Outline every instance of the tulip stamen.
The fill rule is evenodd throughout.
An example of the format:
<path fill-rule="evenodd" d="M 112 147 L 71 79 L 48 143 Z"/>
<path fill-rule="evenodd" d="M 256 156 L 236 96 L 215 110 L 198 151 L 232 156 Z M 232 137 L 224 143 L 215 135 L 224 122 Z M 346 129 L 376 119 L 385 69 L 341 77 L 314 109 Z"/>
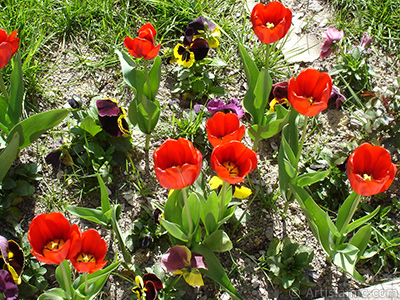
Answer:
<path fill-rule="evenodd" d="M 305 99 L 309 100 L 308 101 L 311 106 L 314 102 L 315 100 L 312 96 Z"/>
<path fill-rule="evenodd" d="M 54 239 L 56 240 L 52 240 L 48 241 L 43 250 L 43 254 L 44 253 L 51 251 L 60 249 L 65 243 L 63 239 Z"/>
<path fill-rule="evenodd" d="M 272 23 L 268 22 L 264 25 L 269 29 L 271 29 L 275 27 L 276 26 Z"/>
<path fill-rule="evenodd" d="M 364 174 L 363 175 L 363 179 L 368 182 L 373 180 L 373 179 L 372 175 Z"/>
<path fill-rule="evenodd" d="M 77 258 L 77 262 L 85 262 L 83 263 L 89 262 L 96 263 L 96 259 L 95 258 L 92 254 L 88 253 L 80 253 Z"/>
<path fill-rule="evenodd" d="M 239 170 L 238 166 L 237 166 L 233 163 L 230 161 L 228 161 L 221 164 L 229 171 L 229 176 L 232 177 L 237 177 L 239 174 Z"/>

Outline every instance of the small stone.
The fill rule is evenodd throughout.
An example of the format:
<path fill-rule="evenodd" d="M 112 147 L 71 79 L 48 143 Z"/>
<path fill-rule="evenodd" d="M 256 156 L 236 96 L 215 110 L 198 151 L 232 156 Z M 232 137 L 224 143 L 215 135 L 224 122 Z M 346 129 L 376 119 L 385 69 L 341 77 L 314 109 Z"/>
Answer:
<path fill-rule="evenodd" d="M 198 299 L 201 300 L 207 300 L 207 295 L 205 295 L 200 298 Z"/>
<path fill-rule="evenodd" d="M 319 12 L 323 10 L 323 6 L 322 6 L 317 2 L 319 1 L 311 1 L 309 4 L 308 9 L 313 11 L 315 12 Z"/>
<path fill-rule="evenodd" d="M 251 294 L 254 296 L 257 296 L 258 294 L 259 293 L 255 290 L 253 290 Z"/>
<path fill-rule="evenodd" d="M 260 283 L 257 281 L 256 281 L 252 283 L 252 287 L 253 289 L 257 289 L 259 287 Z"/>
<path fill-rule="evenodd" d="M 221 300 L 230 300 L 230 297 L 228 293 L 226 292 L 224 292 L 221 296 Z"/>
<path fill-rule="evenodd" d="M 326 26 L 328 22 L 328 19 L 325 18 L 320 22 L 319 27 L 321 27 L 322 28 Z"/>

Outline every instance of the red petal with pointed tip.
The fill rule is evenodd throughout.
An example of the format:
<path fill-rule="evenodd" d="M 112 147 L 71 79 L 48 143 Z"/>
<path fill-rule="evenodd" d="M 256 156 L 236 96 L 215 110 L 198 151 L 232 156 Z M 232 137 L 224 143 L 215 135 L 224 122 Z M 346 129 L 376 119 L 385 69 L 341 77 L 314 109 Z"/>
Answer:
<path fill-rule="evenodd" d="M 215 147 L 221 144 L 234 140 L 240 141 L 244 137 L 245 129 L 244 125 L 239 127 L 239 119 L 237 115 L 232 113 L 228 113 L 226 114 L 222 112 L 217 112 L 213 117 L 206 122 L 207 137 L 212 146 Z"/>

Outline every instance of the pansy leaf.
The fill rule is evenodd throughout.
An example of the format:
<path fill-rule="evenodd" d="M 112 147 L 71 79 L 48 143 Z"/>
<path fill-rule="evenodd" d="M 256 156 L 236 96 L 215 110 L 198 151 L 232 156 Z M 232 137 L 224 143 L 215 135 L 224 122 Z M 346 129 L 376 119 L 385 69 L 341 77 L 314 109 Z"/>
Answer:
<path fill-rule="evenodd" d="M 8 136 L 7 142 L 9 143 L 15 132 L 18 132 L 20 140 L 19 143 L 19 150 L 29 145 L 42 135 L 47 130 L 56 126 L 68 115 L 69 111 L 68 109 L 56 109 L 36 114 L 22 121 L 15 125 Z"/>
<path fill-rule="evenodd" d="M 203 256 L 206 264 L 207 264 L 209 270 L 201 269 L 201 272 L 208 276 L 223 287 L 231 296 L 235 300 L 243 300 L 243 299 L 231 283 L 224 269 L 219 260 L 212 250 L 202 244 L 198 244 L 192 248 L 192 252 L 197 253 Z"/>
<path fill-rule="evenodd" d="M 102 131 L 102 127 L 96 124 L 96 122 L 92 117 L 88 116 L 86 116 L 82 121 L 79 127 L 83 129 L 93 136 L 94 136 L 101 131 Z"/>

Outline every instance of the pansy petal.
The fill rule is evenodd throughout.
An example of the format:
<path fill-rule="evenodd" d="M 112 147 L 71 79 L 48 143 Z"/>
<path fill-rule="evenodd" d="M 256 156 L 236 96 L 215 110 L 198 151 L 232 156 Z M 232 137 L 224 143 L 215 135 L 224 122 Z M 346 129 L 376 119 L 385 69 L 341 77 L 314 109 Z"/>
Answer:
<path fill-rule="evenodd" d="M 169 248 L 167 252 L 163 255 L 161 263 L 164 269 L 168 271 L 168 272 L 172 272 L 184 269 L 188 266 L 190 266 L 191 256 L 191 252 L 186 246 L 182 246 L 179 245 L 175 246 L 171 247 L 173 248 Z"/>
<path fill-rule="evenodd" d="M 194 287 L 203 286 L 204 284 L 201 273 L 196 269 L 191 269 L 191 271 L 189 272 L 184 273 L 183 276 L 184 279 L 189 285 Z"/>

